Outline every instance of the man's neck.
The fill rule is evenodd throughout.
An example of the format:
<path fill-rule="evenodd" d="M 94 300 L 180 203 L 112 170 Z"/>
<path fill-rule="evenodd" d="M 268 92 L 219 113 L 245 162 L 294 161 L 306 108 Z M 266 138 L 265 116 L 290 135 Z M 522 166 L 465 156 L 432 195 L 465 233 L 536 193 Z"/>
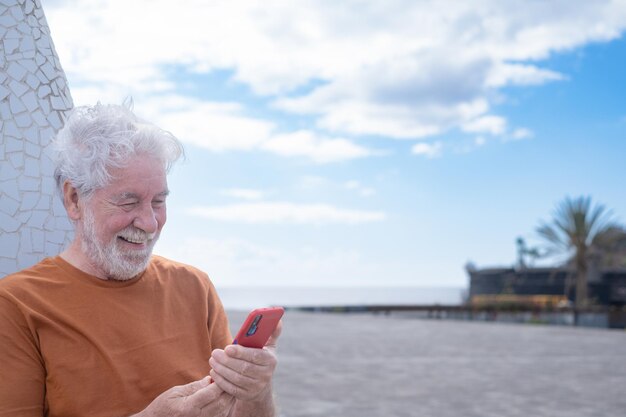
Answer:
<path fill-rule="evenodd" d="M 102 280 L 109 280 L 109 278 L 101 271 L 92 264 L 83 254 L 80 243 L 74 240 L 67 249 L 59 254 L 60 257 L 73 266 L 87 274 Z"/>

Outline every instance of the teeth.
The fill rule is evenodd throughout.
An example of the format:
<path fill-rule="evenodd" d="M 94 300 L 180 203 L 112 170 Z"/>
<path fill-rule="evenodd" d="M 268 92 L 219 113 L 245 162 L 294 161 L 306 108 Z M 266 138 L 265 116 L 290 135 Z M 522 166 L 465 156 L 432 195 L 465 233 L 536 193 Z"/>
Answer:
<path fill-rule="evenodd" d="M 142 231 L 135 228 L 130 228 L 120 231 L 118 237 L 130 243 L 137 244 L 147 244 L 151 241 L 156 237 L 156 233 L 146 233 Z"/>
<path fill-rule="evenodd" d="M 143 239 L 139 240 L 127 237 L 121 236 L 122 238 L 123 239 L 131 243 L 139 244 L 144 243 L 145 243 L 145 239 L 144 241 Z"/>

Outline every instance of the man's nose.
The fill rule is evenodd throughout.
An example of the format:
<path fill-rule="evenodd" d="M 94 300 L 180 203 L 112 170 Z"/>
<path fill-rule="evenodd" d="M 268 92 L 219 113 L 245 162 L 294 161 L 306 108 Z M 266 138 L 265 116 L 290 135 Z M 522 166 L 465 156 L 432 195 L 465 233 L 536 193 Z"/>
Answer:
<path fill-rule="evenodd" d="M 156 214 L 154 209 L 151 204 L 147 204 L 142 207 L 140 211 L 135 218 L 133 225 L 147 233 L 155 233 L 158 229 L 158 222 Z"/>

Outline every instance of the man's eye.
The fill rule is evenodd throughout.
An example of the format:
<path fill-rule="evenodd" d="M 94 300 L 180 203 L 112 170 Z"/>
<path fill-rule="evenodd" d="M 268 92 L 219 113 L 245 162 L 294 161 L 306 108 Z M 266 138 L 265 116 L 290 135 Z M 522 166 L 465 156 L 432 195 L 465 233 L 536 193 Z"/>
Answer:
<path fill-rule="evenodd" d="M 155 206 L 161 206 L 165 204 L 165 200 L 156 200 L 151 203 Z"/>

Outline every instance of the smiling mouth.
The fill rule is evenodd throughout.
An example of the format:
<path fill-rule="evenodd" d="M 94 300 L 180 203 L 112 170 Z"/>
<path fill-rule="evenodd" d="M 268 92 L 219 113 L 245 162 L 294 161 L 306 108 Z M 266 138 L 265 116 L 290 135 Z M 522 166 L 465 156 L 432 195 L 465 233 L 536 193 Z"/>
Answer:
<path fill-rule="evenodd" d="M 145 240 L 138 240 L 120 236 L 118 236 L 118 238 L 128 243 L 135 244 L 145 244 L 148 242 Z"/>

